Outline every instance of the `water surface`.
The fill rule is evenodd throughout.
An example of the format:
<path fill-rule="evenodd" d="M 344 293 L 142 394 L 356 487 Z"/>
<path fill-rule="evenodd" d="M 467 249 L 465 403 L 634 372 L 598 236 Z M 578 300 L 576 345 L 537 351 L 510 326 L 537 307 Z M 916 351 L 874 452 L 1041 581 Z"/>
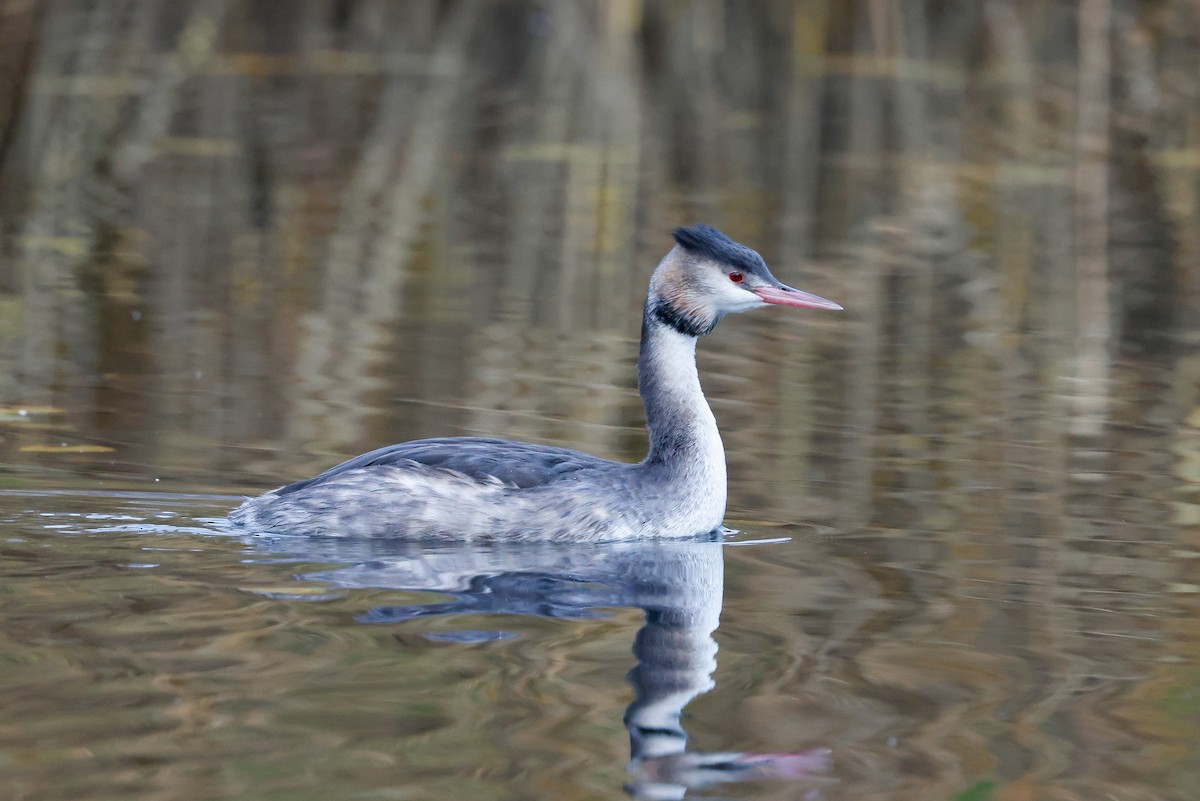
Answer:
<path fill-rule="evenodd" d="M 82 3 L 0 4 L 0 770 L 17 799 L 531 798 L 706 797 L 838 799 L 1191 799 L 1200 776 L 1200 335 L 1195 3 L 826 3 Z M 727 320 L 700 344 L 701 373 L 729 451 L 731 542 L 629 548 L 438 549 L 236 536 L 215 523 L 241 496 L 309 475 L 359 451 L 414 437 L 466 434 L 525 439 L 636 460 L 646 445 L 633 368 L 644 285 L 676 224 L 711 223 L 759 249 L 782 281 L 842 302 L 844 314 L 764 311 Z"/>

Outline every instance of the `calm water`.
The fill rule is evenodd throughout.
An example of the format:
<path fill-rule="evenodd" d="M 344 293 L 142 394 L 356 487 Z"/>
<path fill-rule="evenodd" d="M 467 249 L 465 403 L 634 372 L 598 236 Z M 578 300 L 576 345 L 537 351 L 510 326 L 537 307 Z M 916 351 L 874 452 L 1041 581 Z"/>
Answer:
<path fill-rule="evenodd" d="M 1047 538 L 1027 533 L 845 532 L 832 536 L 794 529 L 749 530 L 727 542 L 574 547 L 441 547 L 220 536 L 203 525 L 226 506 L 217 498 L 149 493 L 10 492 L 2 496 L 5 720 L 0 736 L 7 786 L 19 798 L 278 798 L 359 797 L 544 798 L 677 797 L 690 787 L 743 798 L 998 797 L 1030 784 L 1055 797 L 1188 798 L 1196 766 L 1196 587 L 1174 581 L 1191 555 L 1116 533 L 1106 538 Z"/>
<path fill-rule="evenodd" d="M 0 796 L 19 799 L 676 798 L 1191 801 L 1200 777 L 1200 201 L 1195 3 L 701 3 L 75 2 L 0 4 Z M 310 474 L 369 447 L 420 436 L 474 434 L 532 440 L 636 460 L 646 445 L 633 371 L 642 293 L 673 225 L 707 221 L 759 249 L 782 281 L 842 302 L 846 313 L 761 312 L 728 320 L 700 344 L 702 377 L 725 438 L 731 478 L 728 541 L 570 548 L 443 547 L 238 536 L 219 521 L 238 498 Z"/>

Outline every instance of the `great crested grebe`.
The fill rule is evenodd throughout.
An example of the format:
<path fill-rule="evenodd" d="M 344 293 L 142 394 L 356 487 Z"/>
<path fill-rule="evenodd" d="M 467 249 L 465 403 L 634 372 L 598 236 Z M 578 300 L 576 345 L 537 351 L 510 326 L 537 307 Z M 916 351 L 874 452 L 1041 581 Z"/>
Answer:
<path fill-rule="evenodd" d="M 314 477 L 284 486 L 246 501 L 229 515 L 233 522 L 248 529 L 311 536 L 460 540 L 484 538 L 518 541 L 589 541 L 687 537 L 711 532 L 721 526 L 726 504 L 726 466 L 722 440 L 699 383 L 695 359 L 696 338 L 710 332 L 724 315 L 774 305 L 839 310 L 841 305 L 783 285 L 771 274 L 760 255 L 710 227 L 699 225 L 674 230 L 675 247 L 662 259 L 651 278 L 644 310 L 637 380 L 649 428 L 649 454 L 636 464 L 614 462 L 577 451 L 529 443 L 473 437 L 423 439 L 384 447 L 350 459 Z"/>

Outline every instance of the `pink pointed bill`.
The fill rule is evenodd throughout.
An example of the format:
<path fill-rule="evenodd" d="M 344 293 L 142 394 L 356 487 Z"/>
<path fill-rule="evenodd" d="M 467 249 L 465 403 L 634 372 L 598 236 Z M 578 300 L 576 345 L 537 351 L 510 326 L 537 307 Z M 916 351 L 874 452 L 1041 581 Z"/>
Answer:
<path fill-rule="evenodd" d="M 798 307 L 837 310 L 843 310 L 842 306 L 834 302 L 812 294 L 781 285 L 777 287 L 766 286 L 754 288 L 753 291 L 765 302 L 769 304 Z"/>

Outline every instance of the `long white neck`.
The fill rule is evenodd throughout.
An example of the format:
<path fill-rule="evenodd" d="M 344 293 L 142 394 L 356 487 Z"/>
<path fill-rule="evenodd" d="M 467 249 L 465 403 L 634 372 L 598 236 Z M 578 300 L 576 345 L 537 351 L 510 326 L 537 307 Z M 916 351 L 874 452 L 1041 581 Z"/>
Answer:
<path fill-rule="evenodd" d="M 650 438 L 649 452 L 644 464 L 665 467 L 672 473 L 682 474 L 715 486 L 719 484 L 723 507 L 726 474 L 724 449 L 714 417 L 701 389 L 695 359 L 696 337 L 679 332 L 648 311 L 644 319 L 638 369 L 638 383 L 646 414 Z"/>

